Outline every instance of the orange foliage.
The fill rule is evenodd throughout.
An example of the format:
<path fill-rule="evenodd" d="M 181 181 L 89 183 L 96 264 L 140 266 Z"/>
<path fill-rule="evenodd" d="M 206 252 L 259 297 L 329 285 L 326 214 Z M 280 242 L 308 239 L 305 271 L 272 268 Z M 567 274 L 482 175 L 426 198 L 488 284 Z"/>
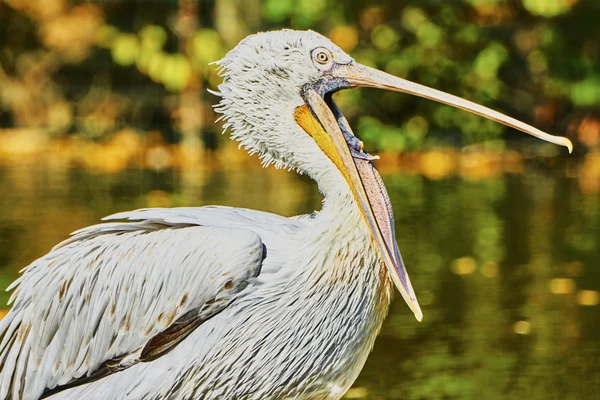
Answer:
<path fill-rule="evenodd" d="M 86 4 L 73 8 L 64 14 L 60 15 L 47 21 L 40 26 L 40 37 L 45 45 L 57 51 L 67 60 L 73 62 L 80 61 L 87 57 L 90 48 L 94 45 L 95 35 L 96 31 L 104 24 L 104 19 L 103 14 L 100 8 L 91 4 Z"/>
<path fill-rule="evenodd" d="M 577 129 L 578 136 L 579 140 L 589 148 L 596 147 L 600 145 L 600 119 L 589 116 L 582 119 Z"/>

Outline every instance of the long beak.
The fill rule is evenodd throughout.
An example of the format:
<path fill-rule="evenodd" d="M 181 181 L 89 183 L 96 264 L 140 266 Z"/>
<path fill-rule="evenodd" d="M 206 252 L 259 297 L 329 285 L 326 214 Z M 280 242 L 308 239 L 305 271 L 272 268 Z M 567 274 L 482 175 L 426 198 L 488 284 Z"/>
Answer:
<path fill-rule="evenodd" d="M 485 117 L 524 132 L 548 142 L 567 147 L 570 154 L 572 152 L 573 146 L 570 140 L 564 137 L 550 135 L 531 126 L 515 119 L 493 110 L 456 96 L 403 79 L 394 76 L 370 67 L 354 63 L 339 66 L 335 74 L 337 76 L 344 79 L 353 86 L 372 87 L 402 92 L 422 97 L 459 108 Z"/>
<path fill-rule="evenodd" d="M 307 106 L 298 107 L 295 112 L 295 120 L 316 142 L 323 151 L 335 164 L 347 181 L 365 219 L 382 258 L 396 286 L 419 322 L 423 316 L 395 240 L 393 215 L 387 193 L 379 175 L 369 159 L 361 159 L 353 158 L 343 133 L 335 117 L 325 101 L 314 89 L 309 89 L 303 92 Z M 344 129 L 350 129 L 348 125 Z"/>
<path fill-rule="evenodd" d="M 347 136 L 354 137 L 349 126 L 341 114 L 336 117 L 333 113 L 335 109 L 333 103 L 328 105 L 316 89 L 309 86 L 302 92 L 306 105 L 297 108 L 294 115 L 296 122 L 312 137 L 322 150 L 333 162 L 347 181 L 366 221 L 376 245 L 393 281 L 417 319 L 422 321 L 422 314 L 395 240 L 394 220 L 388 196 L 380 177 L 369 158 L 354 157 L 348 146 Z M 344 79 L 347 83 L 341 87 L 365 86 L 392 90 L 420 96 L 466 110 L 515 128 L 546 141 L 567 147 L 570 153 L 573 145 L 567 138 L 550 135 L 517 120 L 495 111 L 455 96 L 402 79 L 363 65 L 353 63 L 339 66 L 334 71 L 334 77 Z"/>

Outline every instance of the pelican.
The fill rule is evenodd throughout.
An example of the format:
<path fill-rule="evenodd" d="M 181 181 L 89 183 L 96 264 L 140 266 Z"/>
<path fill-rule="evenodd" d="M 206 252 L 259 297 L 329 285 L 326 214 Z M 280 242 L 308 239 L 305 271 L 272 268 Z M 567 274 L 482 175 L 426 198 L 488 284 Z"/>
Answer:
<path fill-rule="evenodd" d="M 237 399 L 340 399 L 358 377 L 388 310 L 395 286 L 419 322 L 423 316 L 395 240 L 393 215 L 386 189 L 367 152 L 332 99 L 333 92 L 354 87 L 381 88 L 420 96 L 467 110 L 571 149 L 567 138 L 552 136 L 502 114 L 460 98 L 360 65 L 324 36 L 311 31 L 284 30 L 249 35 L 217 63 L 223 80 L 216 93 L 221 98 L 216 108 L 232 138 L 248 151 L 259 155 L 264 165 L 273 164 L 314 178 L 323 196 L 322 209 L 309 215 L 287 217 L 252 210 L 214 206 L 191 208 L 155 208 L 119 213 L 105 218 L 106 222 L 81 229 L 27 267 L 10 287 L 12 308 L 0 323 L 0 399 Z"/>

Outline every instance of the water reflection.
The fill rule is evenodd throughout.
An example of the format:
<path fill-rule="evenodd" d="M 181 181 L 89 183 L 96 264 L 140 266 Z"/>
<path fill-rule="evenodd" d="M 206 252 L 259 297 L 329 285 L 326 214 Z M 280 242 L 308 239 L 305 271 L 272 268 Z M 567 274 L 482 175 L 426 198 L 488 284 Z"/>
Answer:
<path fill-rule="evenodd" d="M 398 242 L 426 314 L 423 323 L 417 323 L 402 301 L 395 302 L 366 367 L 348 398 L 376 399 L 449 399 L 562 398 L 579 399 L 596 398 L 600 388 L 600 315 L 598 307 L 600 284 L 600 250 L 600 196 L 583 193 L 577 179 L 570 178 L 563 167 L 526 166 L 520 174 L 505 173 L 487 177 L 432 179 L 416 174 L 384 175 L 396 215 Z M 250 168 L 231 171 L 175 170 L 158 173 L 134 169 L 117 174 L 96 173 L 81 169 L 56 168 L 48 165 L 18 165 L 0 169 L 0 286 L 4 287 L 17 276 L 17 271 L 46 252 L 71 231 L 99 221 L 101 217 L 119 211 L 150 206 L 178 206 L 220 204 L 268 210 L 289 216 L 319 209 L 321 198 L 315 186 L 309 181 L 283 171 Z M 5 303 L 9 296 L 2 292 L 0 302 Z"/>

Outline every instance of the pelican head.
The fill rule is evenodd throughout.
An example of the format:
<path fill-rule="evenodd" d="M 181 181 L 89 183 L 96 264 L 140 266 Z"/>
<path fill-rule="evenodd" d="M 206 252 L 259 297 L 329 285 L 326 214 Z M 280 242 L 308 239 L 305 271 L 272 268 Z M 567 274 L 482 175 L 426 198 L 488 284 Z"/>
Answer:
<path fill-rule="evenodd" d="M 255 34 L 246 38 L 217 63 L 223 80 L 216 95 L 222 98 L 216 107 L 232 137 L 251 153 L 259 153 L 264 165 L 273 164 L 306 173 L 315 179 L 324 195 L 349 194 L 355 201 L 372 236 L 382 260 L 400 293 L 418 320 L 422 320 L 422 314 L 395 240 L 393 216 L 386 190 L 372 162 L 374 158 L 363 150 L 362 143 L 354 134 L 348 123 L 332 99 L 332 94 L 339 90 L 357 87 L 372 87 L 413 94 L 466 110 L 515 128 L 546 141 L 565 146 L 571 151 L 572 145 L 568 139 L 547 134 L 519 121 L 487 108 L 449 94 L 408 81 L 360 64 L 325 37 L 315 32 L 285 30 Z"/>

